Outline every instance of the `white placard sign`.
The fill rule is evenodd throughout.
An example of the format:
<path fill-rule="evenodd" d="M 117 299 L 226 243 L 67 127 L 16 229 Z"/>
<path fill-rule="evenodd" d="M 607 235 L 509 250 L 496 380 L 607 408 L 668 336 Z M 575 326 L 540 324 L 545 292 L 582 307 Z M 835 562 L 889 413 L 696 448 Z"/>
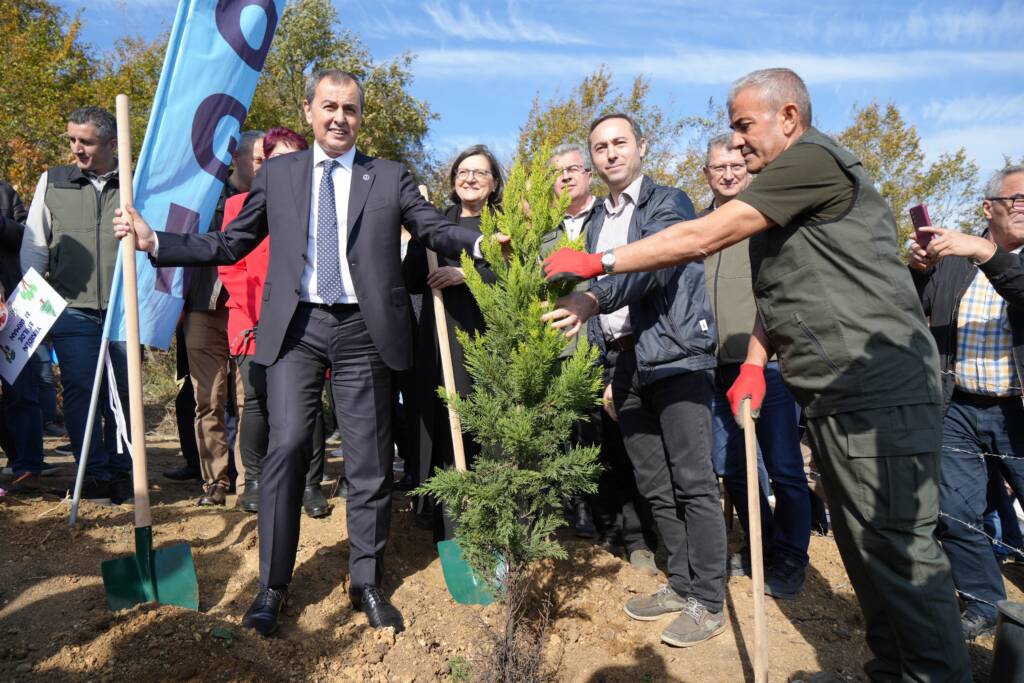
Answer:
<path fill-rule="evenodd" d="M 0 332 L 0 376 L 10 384 L 14 382 L 43 339 L 66 307 L 66 301 L 33 269 L 29 269 L 7 300 L 8 318 L 5 326 Z"/>

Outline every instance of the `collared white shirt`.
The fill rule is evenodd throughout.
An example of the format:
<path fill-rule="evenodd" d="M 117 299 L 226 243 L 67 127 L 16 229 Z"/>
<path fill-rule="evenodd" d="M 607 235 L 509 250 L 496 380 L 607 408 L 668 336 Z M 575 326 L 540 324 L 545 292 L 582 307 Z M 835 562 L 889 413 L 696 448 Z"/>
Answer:
<path fill-rule="evenodd" d="M 596 200 L 592 195 L 583 209 L 575 215 L 567 213 L 563 219 L 563 223 L 567 237 L 571 240 L 577 239 L 581 233 L 587 216 L 594 204 Z"/>
<path fill-rule="evenodd" d="M 347 222 L 350 191 L 353 181 L 352 171 L 355 153 L 354 145 L 345 153 L 332 159 L 339 164 L 334 168 L 331 178 L 333 180 L 337 218 L 340 267 L 344 292 L 338 303 L 354 304 L 358 302 L 347 258 L 348 228 Z M 316 236 L 319 211 L 319 189 L 324 170 L 323 163 L 330 158 L 314 141 L 312 159 L 313 167 L 310 203 L 310 213 L 307 236 L 306 260 L 300 282 L 300 300 L 315 303 L 325 303 L 317 292 L 317 241 Z"/>
<path fill-rule="evenodd" d="M 620 193 L 618 204 L 613 206 L 610 195 L 604 200 L 605 216 L 596 245 L 596 252 L 600 253 L 627 244 L 629 227 L 644 176 L 642 174 Z M 632 334 L 628 305 L 609 313 L 600 316 L 600 324 L 606 339 L 612 340 Z M 607 277 L 603 275 L 597 279 Z"/>

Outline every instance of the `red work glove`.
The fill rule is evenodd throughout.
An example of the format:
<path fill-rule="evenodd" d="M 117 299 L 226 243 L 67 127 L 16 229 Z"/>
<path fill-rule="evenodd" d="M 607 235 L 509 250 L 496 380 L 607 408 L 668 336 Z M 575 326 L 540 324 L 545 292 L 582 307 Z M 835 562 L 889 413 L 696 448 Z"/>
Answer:
<path fill-rule="evenodd" d="M 543 268 L 545 277 L 551 282 L 588 280 L 603 273 L 603 267 L 601 261 L 602 253 L 592 254 L 576 251 L 569 248 L 562 248 L 548 256 L 544 261 Z"/>
<path fill-rule="evenodd" d="M 749 397 L 751 401 L 750 407 L 752 417 L 758 417 L 766 391 L 766 385 L 763 367 L 755 364 L 742 363 L 738 377 L 726 393 L 733 414 L 739 421 L 740 409 L 740 404 L 743 399 Z"/>

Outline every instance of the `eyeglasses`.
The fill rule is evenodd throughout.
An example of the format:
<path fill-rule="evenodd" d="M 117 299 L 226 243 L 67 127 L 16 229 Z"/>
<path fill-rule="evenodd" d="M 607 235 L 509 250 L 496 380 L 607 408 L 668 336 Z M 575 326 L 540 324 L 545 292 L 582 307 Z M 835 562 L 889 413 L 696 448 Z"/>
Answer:
<path fill-rule="evenodd" d="M 485 179 L 489 178 L 493 175 L 490 171 L 482 169 L 458 169 L 455 177 L 459 180 L 465 180 L 470 178 L 477 179 L 475 178 Z"/>
<path fill-rule="evenodd" d="M 745 164 L 739 163 L 733 164 L 726 164 L 709 166 L 708 169 L 714 175 L 723 175 L 726 171 L 728 169 L 732 170 L 733 174 L 736 175 L 746 172 L 746 168 Z"/>
<path fill-rule="evenodd" d="M 583 165 L 578 164 L 574 164 L 561 168 L 556 168 L 559 174 L 563 174 L 567 173 L 571 175 L 576 175 L 581 173 L 587 170 Z"/>
<path fill-rule="evenodd" d="M 1018 195 L 1020 194 L 1008 197 L 988 197 L 988 201 L 993 201 L 1000 200 L 1009 202 L 1009 206 L 1011 210 L 1020 211 L 1024 211 L 1024 195 Z"/>

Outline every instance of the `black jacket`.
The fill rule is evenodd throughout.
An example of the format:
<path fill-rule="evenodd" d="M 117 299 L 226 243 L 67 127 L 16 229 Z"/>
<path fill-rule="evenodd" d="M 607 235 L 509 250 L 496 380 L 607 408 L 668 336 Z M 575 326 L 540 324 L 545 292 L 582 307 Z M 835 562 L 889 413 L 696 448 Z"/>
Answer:
<path fill-rule="evenodd" d="M 955 385 L 955 378 L 952 372 L 955 368 L 957 348 L 957 325 L 960 303 L 979 268 L 986 275 L 998 294 L 1006 300 L 1013 345 L 1013 353 L 1019 385 L 1024 386 L 1024 255 L 1016 254 L 998 248 L 990 260 L 976 267 L 964 257 L 947 257 L 925 272 L 910 269 L 939 351 L 945 404 L 949 404 Z"/>
<path fill-rule="evenodd" d="M 395 371 L 410 368 L 413 358 L 410 298 L 402 276 L 400 229 L 403 224 L 416 239 L 444 256 L 473 250 L 479 233 L 453 224 L 421 197 L 410 174 L 402 164 L 355 153 L 348 207 L 348 264 L 367 329 L 384 362 Z M 269 234 L 271 238 L 271 255 L 263 293 L 258 346 L 254 361 L 268 366 L 277 360 L 288 326 L 299 303 L 301 277 L 305 266 L 313 166 L 313 150 L 305 150 L 267 160 L 257 174 L 240 213 L 225 230 L 202 235 L 161 232 L 155 266 L 220 265 L 235 263 L 251 251 Z"/>
<path fill-rule="evenodd" d="M 716 367 L 716 348 L 717 332 L 706 289 L 703 262 L 693 262 L 653 272 L 618 274 L 595 281 L 590 290 L 597 297 L 601 312 L 607 313 L 628 305 L 636 342 L 637 365 L 641 383 L 648 384 L 670 376 Z M 645 175 L 628 229 L 628 242 L 634 242 L 681 221 L 694 219 L 695 213 L 691 202 L 684 192 L 676 188 L 657 185 Z M 602 211 L 594 216 L 586 234 L 586 251 L 594 253 L 606 214 Z M 604 353 L 605 343 L 598 317 L 594 316 L 588 323 L 588 336 Z"/>
<path fill-rule="evenodd" d="M 23 235 L 25 228 L 24 224 L 28 213 L 19 196 L 12 186 L 0 180 L 0 282 L 4 290 L 3 298 L 6 299 L 9 294 L 17 285 L 21 278 L 20 252 Z"/>

